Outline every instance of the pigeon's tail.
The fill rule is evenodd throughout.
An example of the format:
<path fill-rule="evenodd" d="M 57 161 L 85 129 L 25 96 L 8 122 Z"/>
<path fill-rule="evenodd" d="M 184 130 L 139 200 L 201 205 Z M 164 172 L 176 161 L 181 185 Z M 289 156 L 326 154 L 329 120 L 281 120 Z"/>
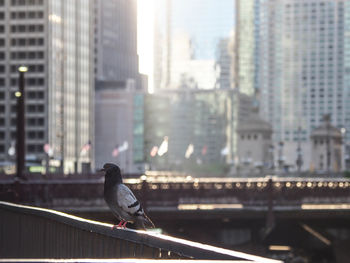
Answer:
<path fill-rule="evenodd" d="M 136 222 L 136 224 L 139 228 L 143 229 L 150 228 L 155 228 L 155 225 L 154 224 L 149 217 L 145 214 L 144 213 L 141 217 L 140 216 Z"/>
<path fill-rule="evenodd" d="M 151 219 L 145 214 L 144 215 L 144 216 L 146 220 L 145 219 L 146 224 L 150 226 L 150 228 L 155 228 L 155 226 Z"/>

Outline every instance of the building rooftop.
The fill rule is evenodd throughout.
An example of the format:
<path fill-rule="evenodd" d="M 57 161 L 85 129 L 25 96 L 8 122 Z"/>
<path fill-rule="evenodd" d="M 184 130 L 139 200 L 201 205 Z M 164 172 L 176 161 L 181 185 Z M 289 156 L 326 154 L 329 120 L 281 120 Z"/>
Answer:
<path fill-rule="evenodd" d="M 245 132 L 266 132 L 271 133 L 273 132 L 271 124 L 266 121 L 265 121 L 256 113 L 251 113 L 247 118 L 239 122 L 237 130 L 238 133 Z"/>

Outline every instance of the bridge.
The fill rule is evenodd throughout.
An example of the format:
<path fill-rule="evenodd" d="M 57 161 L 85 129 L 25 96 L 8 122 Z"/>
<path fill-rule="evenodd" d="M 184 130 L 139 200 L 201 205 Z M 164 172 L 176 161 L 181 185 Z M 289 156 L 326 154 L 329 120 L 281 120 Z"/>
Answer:
<path fill-rule="evenodd" d="M 346 248 L 350 246 L 350 180 L 345 178 L 318 178 L 278 177 L 270 176 L 262 178 L 199 178 L 175 173 L 161 172 L 125 179 L 125 183 L 132 189 L 158 227 L 170 234 L 215 245 L 243 250 L 250 253 L 260 251 L 262 255 L 270 255 L 275 252 L 267 251 L 271 245 L 280 245 L 287 249 L 297 248 L 330 258 L 349 253 Z M 103 184 L 104 180 L 102 175 L 91 175 L 89 176 L 73 176 L 69 178 L 34 178 L 16 181 L 12 178 L 3 181 L 0 187 L 2 200 L 13 201 L 24 204 L 50 208 L 106 222 L 113 222 L 113 218 L 103 199 Z"/>
<path fill-rule="evenodd" d="M 167 173 L 160 173 L 124 179 L 124 181 L 142 201 L 144 207 L 149 211 L 156 214 L 186 211 L 189 216 L 191 211 L 196 211 L 196 215 L 200 217 L 201 211 L 209 211 L 214 218 L 217 210 L 230 210 L 230 214 L 246 212 L 257 213 L 267 211 L 279 212 L 298 211 L 298 215 L 302 216 L 306 214 L 334 211 L 342 211 L 345 217 L 350 210 L 350 179 L 342 178 L 300 178 L 296 177 L 282 178 L 270 176 L 262 178 L 197 178 L 187 175 Z M 108 211 L 103 198 L 103 189 L 104 177 L 96 175 L 88 177 L 81 175 L 76 177 L 40 178 L 35 178 L 24 180 L 17 180 L 11 177 L 1 181 L 0 192 L 2 199 L 72 212 L 95 211 Z"/>

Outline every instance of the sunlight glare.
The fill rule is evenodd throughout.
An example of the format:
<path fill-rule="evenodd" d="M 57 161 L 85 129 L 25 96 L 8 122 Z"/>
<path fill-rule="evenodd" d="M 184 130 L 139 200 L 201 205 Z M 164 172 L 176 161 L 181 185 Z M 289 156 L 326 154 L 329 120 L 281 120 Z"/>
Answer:
<path fill-rule="evenodd" d="M 153 42 L 154 20 L 154 0 L 138 0 L 137 5 L 138 3 L 138 18 L 138 25 L 137 23 L 138 31 L 138 43 L 139 65 L 139 73 L 148 75 L 148 92 L 153 94 Z"/>

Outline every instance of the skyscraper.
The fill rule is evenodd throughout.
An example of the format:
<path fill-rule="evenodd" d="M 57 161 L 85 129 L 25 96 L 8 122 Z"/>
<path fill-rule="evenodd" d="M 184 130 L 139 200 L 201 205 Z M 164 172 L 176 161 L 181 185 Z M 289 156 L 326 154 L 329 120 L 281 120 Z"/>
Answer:
<path fill-rule="evenodd" d="M 4 161 L 13 158 L 8 154 L 8 150 L 15 140 L 16 110 L 15 99 L 15 92 L 18 88 L 18 66 L 23 65 L 28 66 L 28 71 L 25 76 L 26 80 L 26 136 L 27 158 L 39 162 L 46 157 L 43 147 L 46 142 L 49 146 L 51 158 L 59 162 L 64 172 L 73 172 L 84 167 L 88 168 L 93 157 L 88 150 L 83 155 L 81 149 L 93 139 L 92 123 L 93 119 L 93 63 L 91 50 L 93 46 L 92 38 L 92 5 L 88 2 L 81 0 L 76 1 L 60 0 L 14 0 L 10 1 L 2 0 L 0 4 L 0 75 L 0 109 L 1 113 L 0 122 L 0 159 Z"/>
<path fill-rule="evenodd" d="M 139 64 L 137 50 L 137 0 L 111 0 L 107 1 L 101 0 L 95 0 L 95 58 L 96 88 L 100 87 L 113 86 L 114 82 L 116 86 L 120 86 L 120 82 L 126 83 L 129 78 L 136 82 L 136 88 L 140 90 L 142 89 L 147 90 L 144 86 L 143 76 L 139 73 Z"/>
<path fill-rule="evenodd" d="M 284 149 L 287 164 L 295 165 L 298 145 L 301 142 L 304 159 L 303 169 L 309 169 L 308 163 L 310 136 L 313 129 L 321 124 L 322 119 L 325 114 L 330 114 L 333 125 L 350 130 L 350 106 L 348 102 L 350 94 L 349 77 L 349 57 L 350 53 L 348 36 L 349 32 L 350 6 L 349 1 L 321 0 L 306 1 L 288 0 L 260 1 L 259 21 L 260 31 L 260 42 L 259 68 L 256 72 L 259 76 L 259 81 L 261 109 L 262 116 L 273 124 L 275 142 L 284 142 Z M 349 140 L 350 134 L 346 133 Z"/>
<path fill-rule="evenodd" d="M 234 0 L 226 0 L 220 1 L 206 0 L 202 1 L 196 0 L 190 1 L 176 0 L 178 1 L 168 0 L 164 1 L 158 0 L 156 4 L 155 41 L 154 59 L 155 63 L 154 77 L 155 85 L 155 91 L 162 89 L 195 88 L 202 89 L 225 88 L 229 88 L 219 80 L 221 76 L 220 63 L 223 54 L 229 54 L 228 50 L 221 52 L 215 51 L 224 47 L 222 43 L 231 37 L 234 27 Z M 226 49 L 230 48 L 227 44 Z"/>
<path fill-rule="evenodd" d="M 95 54 L 96 90 L 95 102 L 96 110 L 95 143 L 96 167 L 102 167 L 105 162 L 109 161 L 118 163 L 123 171 L 127 173 L 141 172 L 143 167 L 143 91 L 147 90 L 146 77 L 139 73 L 139 64 L 137 50 L 137 0 L 95 0 Z"/>

